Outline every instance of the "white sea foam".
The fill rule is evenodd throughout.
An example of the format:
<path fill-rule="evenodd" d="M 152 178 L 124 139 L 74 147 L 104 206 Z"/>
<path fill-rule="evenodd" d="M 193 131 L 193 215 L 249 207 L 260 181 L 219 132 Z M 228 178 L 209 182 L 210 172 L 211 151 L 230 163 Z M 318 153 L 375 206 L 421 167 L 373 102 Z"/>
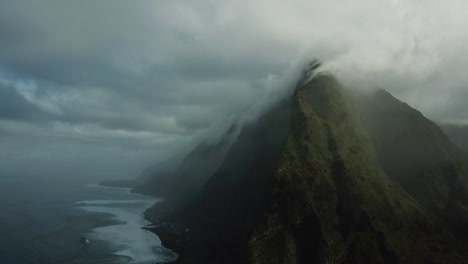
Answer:
<path fill-rule="evenodd" d="M 114 254 L 122 256 L 126 256 L 132 259 L 130 263 L 141 264 L 170 261 L 176 259 L 176 254 L 169 250 L 162 247 L 161 242 L 157 236 L 148 230 L 140 228 L 151 223 L 143 218 L 143 211 L 151 206 L 155 203 L 160 201 L 160 199 L 147 197 L 140 195 L 134 195 L 136 199 L 120 200 L 89 200 L 77 202 L 80 208 L 88 212 L 111 214 L 113 219 L 120 224 L 95 228 L 88 235 L 91 241 L 91 246 L 93 240 L 103 240 L 109 242 L 114 249 Z"/>
<path fill-rule="evenodd" d="M 76 204 L 83 205 L 102 205 L 121 204 L 132 204 L 149 205 L 145 207 L 149 207 L 155 203 L 159 202 L 161 199 L 156 198 L 152 198 L 150 199 L 137 199 L 117 200 L 85 200 L 76 202 Z"/>

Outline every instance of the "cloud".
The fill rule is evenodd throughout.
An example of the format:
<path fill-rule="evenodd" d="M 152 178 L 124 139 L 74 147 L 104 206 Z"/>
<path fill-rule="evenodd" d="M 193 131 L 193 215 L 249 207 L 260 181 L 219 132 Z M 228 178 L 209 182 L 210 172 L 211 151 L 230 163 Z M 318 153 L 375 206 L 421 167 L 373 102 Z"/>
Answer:
<path fill-rule="evenodd" d="M 34 121 L 46 119 L 47 115 L 36 105 L 28 100 L 15 90 L 15 88 L 8 84 L 0 83 L 0 119 L 11 120 L 23 120 Z"/>
<path fill-rule="evenodd" d="M 208 0 L 162 1 L 86 0 L 76 2 L 51 0 L 37 1 L 14 1 L 0 0 L 0 123 L 5 134 L 22 134 L 21 138 L 39 140 L 37 134 L 48 134 L 62 144 L 66 139 L 80 149 L 89 142 L 103 146 L 93 157 L 97 160 L 111 148 L 142 149 L 160 144 L 156 156 L 167 154 L 166 143 L 184 142 L 224 120 L 240 114 L 256 104 L 267 104 L 267 95 L 293 83 L 291 70 L 302 61 L 317 57 L 324 62 L 324 68 L 336 74 L 347 85 L 361 89 L 385 88 L 438 121 L 468 122 L 468 107 L 463 100 L 466 96 L 468 56 L 464 43 L 468 41 L 466 10 L 468 3 L 461 0 L 436 1 L 432 0 L 382 0 L 324 1 L 236 0 L 214 1 Z M 16 156 L 32 152 L 27 144 L 18 142 Z M 21 140 L 17 137 L 10 137 L 12 141 Z"/>

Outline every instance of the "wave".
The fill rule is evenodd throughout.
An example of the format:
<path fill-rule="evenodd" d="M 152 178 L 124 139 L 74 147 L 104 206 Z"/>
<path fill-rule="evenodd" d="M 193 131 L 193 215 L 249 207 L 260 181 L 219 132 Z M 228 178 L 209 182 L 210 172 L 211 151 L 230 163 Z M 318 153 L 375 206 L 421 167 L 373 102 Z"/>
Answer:
<path fill-rule="evenodd" d="M 101 205 L 122 204 L 150 204 L 150 206 L 157 202 L 161 201 L 161 199 L 153 198 L 151 199 L 142 199 L 138 200 L 136 199 L 116 200 L 87 200 L 79 201 L 75 202 L 75 204 L 84 205 Z"/>
<path fill-rule="evenodd" d="M 139 195 L 135 195 L 136 199 L 114 200 L 87 200 L 76 202 L 82 210 L 93 213 L 104 213 L 109 214 L 116 224 L 93 229 L 88 235 L 91 241 L 91 246 L 93 240 L 102 240 L 108 242 L 114 251 L 113 254 L 131 258 L 130 263 L 141 264 L 152 263 L 157 262 L 161 263 L 174 261 L 177 257 L 177 254 L 163 247 L 159 238 L 153 233 L 147 230 L 140 228 L 151 223 L 144 218 L 142 212 L 161 200 L 161 199 Z"/>

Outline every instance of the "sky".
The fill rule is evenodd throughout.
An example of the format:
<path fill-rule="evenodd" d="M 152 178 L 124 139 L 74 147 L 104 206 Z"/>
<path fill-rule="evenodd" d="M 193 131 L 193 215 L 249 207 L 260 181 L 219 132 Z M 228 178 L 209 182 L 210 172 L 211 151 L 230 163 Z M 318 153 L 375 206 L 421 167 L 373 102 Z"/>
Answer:
<path fill-rule="evenodd" d="M 26 0 L 16 1 L 0 0 L 0 174 L 38 176 L 81 177 L 86 179 L 133 178 L 147 166 L 192 143 L 194 139 L 221 123 L 245 112 L 276 89 L 284 89 L 286 75 L 301 61 L 317 58 L 323 62 L 324 69 L 335 74 L 344 84 L 357 89 L 386 89 L 437 122 L 468 123 L 468 73 L 468 51 L 465 47 L 468 42 L 468 2 L 461 0 L 317 0 L 313 1 L 295 0 L 288 1 L 272 0 L 180 0 L 136 1 L 120 0 L 40 1 Z"/>

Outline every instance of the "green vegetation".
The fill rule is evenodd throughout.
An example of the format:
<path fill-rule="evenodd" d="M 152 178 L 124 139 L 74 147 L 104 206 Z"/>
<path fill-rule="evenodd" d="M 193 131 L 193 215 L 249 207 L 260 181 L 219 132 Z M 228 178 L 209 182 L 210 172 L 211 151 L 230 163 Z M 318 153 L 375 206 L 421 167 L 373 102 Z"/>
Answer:
<path fill-rule="evenodd" d="M 388 93 L 384 91 L 380 91 L 371 97 L 362 97 L 358 100 L 362 109 L 362 115 L 376 150 L 378 158 L 382 167 L 390 178 L 400 185 L 425 208 L 433 213 L 459 236 L 464 239 L 468 239 L 468 214 L 466 209 L 468 205 L 468 181 L 467 160 L 465 156 L 448 138 L 438 126 L 426 118 L 419 112 L 394 98 Z"/>
<path fill-rule="evenodd" d="M 257 229 L 250 242 L 251 263 L 416 263 L 466 263 L 467 259 L 455 250 L 459 244 L 457 240 L 437 226 L 437 219 L 433 216 L 406 193 L 403 189 L 392 183 L 381 169 L 373 148 L 373 144 L 360 120 L 359 111 L 352 107 L 353 101 L 348 97 L 335 79 L 327 75 L 320 75 L 296 92 L 290 133 L 274 177 L 274 182 L 265 219 Z"/>

